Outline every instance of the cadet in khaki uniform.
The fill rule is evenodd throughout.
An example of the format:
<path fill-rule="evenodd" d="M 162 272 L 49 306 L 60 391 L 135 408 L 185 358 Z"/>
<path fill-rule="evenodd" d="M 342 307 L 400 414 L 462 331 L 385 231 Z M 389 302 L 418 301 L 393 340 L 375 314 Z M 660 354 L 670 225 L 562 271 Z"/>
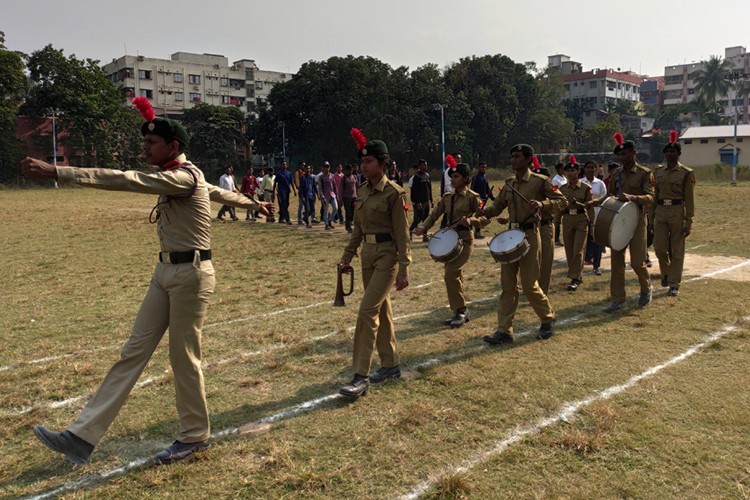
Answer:
<path fill-rule="evenodd" d="M 541 218 L 539 222 L 540 242 L 541 242 L 540 253 L 540 272 L 538 280 L 539 286 L 545 294 L 548 294 L 551 278 L 554 259 L 555 243 L 555 233 L 560 231 L 555 231 L 554 216 L 550 208 L 544 207 L 541 212 Z M 541 167 L 535 154 L 532 160 L 533 170 L 536 173 L 544 176 L 550 178 L 549 168 Z M 553 184 L 552 189 L 557 191 L 558 187 Z"/>
<path fill-rule="evenodd" d="M 479 215 L 490 217 L 498 216 L 507 206 L 509 213 L 509 220 L 513 228 L 523 229 L 530 245 L 530 250 L 519 261 L 501 265 L 501 290 L 498 314 L 498 329 L 493 335 L 485 336 L 484 341 L 494 345 L 512 343 L 513 339 L 512 323 L 518 303 L 519 293 L 517 287 L 519 270 L 523 292 L 531 306 L 542 322 L 537 339 L 547 339 L 552 335 L 555 316 L 547 297 L 538 285 L 540 241 L 538 226 L 541 210 L 546 207 L 562 209 L 565 205 L 564 197 L 557 191 L 553 190 L 549 180 L 543 176 L 531 172 L 529 168 L 532 162 L 533 148 L 526 144 L 518 144 L 511 149 L 511 165 L 516 174 L 506 180 L 506 184 L 491 206 L 479 211 Z"/>
<path fill-rule="evenodd" d="M 648 270 L 645 263 L 647 235 L 646 214 L 642 207 L 652 203 L 654 194 L 654 181 L 651 170 L 635 162 L 636 152 L 634 141 L 624 141 L 622 136 L 619 132 L 615 134 L 616 146 L 613 152 L 619 156 L 621 164 L 611 175 L 608 187 L 608 195 L 617 197 L 621 201 L 629 201 L 638 204 L 638 221 L 634 235 L 629 245 L 631 267 L 638 277 L 640 286 L 639 306 L 644 307 L 650 303 L 652 298 L 652 290 Z M 618 251 L 612 250 L 611 257 L 611 281 L 610 285 L 612 302 L 604 312 L 613 312 L 623 308 L 626 300 L 625 281 L 625 249 Z M 591 206 L 599 206 L 607 197 L 603 197 L 591 201 Z"/>
<path fill-rule="evenodd" d="M 563 170 L 568 181 L 560 187 L 560 191 L 567 200 L 567 207 L 562 212 L 562 232 L 568 270 L 567 276 L 572 280 L 567 287 L 567 291 L 575 291 L 582 283 L 582 275 L 584 256 L 590 223 L 593 219 L 593 207 L 586 208 L 584 203 L 592 201 L 591 187 L 581 181 L 578 177 L 579 165 L 572 155 Z"/>
<path fill-rule="evenodd" d="M 481 206 L 481 200 L 478 193 L 467 188 L 470 174 L 469 164 L 461 163 L 456 165 L 451 176 L 451 184 L 454 189 L 454 193 L 446 193 L 424 222 L 419 224 L 416 232 L 418 236 L 426 233 L 444 213 L 447 217 L 447 225 L 457 231 L 463 243 L 463 247 L 456 259 L 445 263 L 444 280 L 451 310 L 455 311 L 455 316 L 445 321 L 444 324 L 456 328 L 469 321 L 469 312 L 466 306 L 463 278 L 463 269 L 473 253 L 474 241 L 474 229 L 480 230 L 480 218 L 472 217 Z M 484 219 L 485 225 L 490 221 Z"/>
<path fill-rule="evenodd" d="M 146 120 L 142 127 L 146 161 L 162 169 L 156 173 L 90 168 L 55 167 L 39 160 L 27 158 L 21 163 L 25 174 L 31 178 L 56 179 L 94 188 L 159 195 L 151 220 L 156 222 L 161 248 L 154 274 L 130 335 L 122 350 L 120 358 L 110 370 L 99 389 L 89 401 L 76 421 L 63 432 L 54 432 L 42 426 L 35 426 L 35 435 L 52 450 L 65 454 L 67 459 L 76 464 L 86 463 L 91 453 L 118 413 L 165 332 L 169 328 L 169 355 L 174 377 L 177 409 L 180 423 L 178 441 L 155 456 L 156 463 L 169 463 L 183 459 L 209 446 L 210 427 L 201 366 L 201 333 L 209 298 L 214 291 L 215 279 L 211 259 L 211 200 L 268 213 L 267 204 L 260 204 L 242 195 L 220 189 L 207 183 L 201 171 L 187 160 L 183 152 L 189 141 L 189 135 L 178 121 L 155 117 L 147 98 L 136 98 L 134 102 Z"/>
<path fill-rule="evenodd" d="M 351 133 L 357 143 L 358 155 L 361 159 L 362 172 L 367 181 L 359 188 L 354 213 L 353 230 L 339 264 L 342 269 L 349 269 L 351 260 L 357 253 L 357 249 L 362 245 L 361 262 L 364 293 L 359 309 L 354 336 L 353 356 L 354 378 L 340 389 L 342 396 L 359 397 L 368 391 L 370 382 L 377 383 L 387 379 L 400 377 L 399 360 L 391 306 L 390 291 L 395 281 L 397 291 L 408 287 L 408 266 L 411 262 L 408 223 L 406 212 L 407 203 L 405 191 L 397 184 L 388 180 L 385 174 L 390 156 L 386 144 L 379 140 L 367 141 L 359 130 L 353 129 Z M 376 345 L 382 366 L 375 374 L 369 376 L 373 350 Z"/>
<path fill-rule="evenodd" d="M 667 165 L 661 165 L 654 171 L 655 183 L 655 202 L 649 206 L 650 215 L 649 220 L 653 221 L 654 249 L 659 261 L 660 272 L 662 276 L 661 285 L 669 288 L 668 296 L 678 296 L 683 271 L 685 248 L 685 238 L 690 235 L 694 212 L 694 190 L 695 178 L 693 170 L 680 163 L 681 145 L 677 141 L 677 133 L 673 130 L 670 134 L 670 141 L 663 149 Z"/>

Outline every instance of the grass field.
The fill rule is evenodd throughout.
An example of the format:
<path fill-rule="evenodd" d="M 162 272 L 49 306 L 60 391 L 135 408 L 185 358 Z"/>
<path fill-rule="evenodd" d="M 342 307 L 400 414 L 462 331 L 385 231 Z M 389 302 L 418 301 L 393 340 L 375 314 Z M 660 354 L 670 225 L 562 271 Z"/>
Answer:
<path fill-rule="evenodd" d="M 156 468 L 146 459 L 172 441 L 177 427 L 166 342 L 162 343 L 125 406 L 86 466 L 74 467 L 36 442 L 31 428 L 38 423 L 60 430 L 73 420 L 120 353 L 153 270 L 158 245 L 154 227 L 147 222 L 154 197 L 80 189 L 1 190 L 0 250 L 7 263 L 0 268 L 0 325 L 4 347 L 0 352 L 0 497 L 36 496 L 144 498 L 194 497 L 281 498 L 395 498 L 619 497 L 742 498 L 750 497 L 749 283 L 725 273 L 701 277 L 717 267 L 688 273 L 678 299 L 668 298 L 655 279 L 655 302 L 645 309 L 636 308 L 637 281 L 633 272 L 626 273 L 631 308 L 613 316 L 601 312 L 609 296 L 609 274 L 588 276 L 576 294 L 565 293 L 565 265 L 556 261 L 550 299 L 559 319 L 555 337 L 545 342 L 534 341 L 538 320 L 522 298 L 515 324 L 519 341 L 511 348 L 485 348 L 480 337 L 495 330 L 499 269 L 487 251 L 479 246 L 467 268 L 472 322 L 454 331 L 441 325 L 449 314 L 440 266 L 429 258 L 424 243 L 414 244 L 409 289 L 393 293 L 397 333 L 405 374 L 352 403 L 336 395 L 339 386 L 351 377 L 351 337 L 361 290 L 360 276 L 345 308 L 331 308 L 335 286 L 335 267 L 347 238 L 345 232 L 256 223 L 214 223 L 213 239 L 217 284 L 203 336 L 205 378 L 214 435 L 213 447 L 191 462 Z M 699 177 L 696 222 L 687 247 L 707 265 L 732 256 L 736 269 L 750 263 L 745 226 L 750 188 Z M 488 234 L 502 230 L 496 223 Z"/>

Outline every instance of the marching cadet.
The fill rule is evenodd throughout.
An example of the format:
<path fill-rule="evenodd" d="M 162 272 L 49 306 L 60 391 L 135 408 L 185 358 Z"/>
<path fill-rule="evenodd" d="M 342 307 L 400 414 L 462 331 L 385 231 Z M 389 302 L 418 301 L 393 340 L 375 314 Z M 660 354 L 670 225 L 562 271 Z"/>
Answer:
<path fill-rule="evenodd" d="M 654 189 L 654 181 L 651 170 L 637 163 L 635 143 L 629 140 L 625 141 L 621 133 L 617 132 L 614 136 L 616 144 L 614 152 L 620 159 L 621 165 L 612 172 L 608 186 L 608 196 L 612 196 L 623 202 L 629 201 L 638 205 L 638 220 L 634 235 L 629 244 L 631 267 L 638 277 L 640 286 L 639 307 L 645 307 L 652 301 L 652 290 L 648 270 L 645 263 L 647 238 L 646 214 L 641 207 L 653 203 Z M 603 311 L 614 312 L 623 308 L 626 302 L 625 279 L 625 249 L 619 251 L 611 250 L 611 279 L 610 286 L 612 303 Z M 607 196 L 593 200 L 586 206 L 599 206 Z"/>
<path fill-rule="evenodd" d="M 451 175 L 451 184 L 454 191 L 444 195 L 425 221 L 419 224 L 415 232 L 418 236 L 426 233 L 443 214 L 447 214 L 447 227 L 451 227 L 456 230 L 463 243 L 462 249 L 456 259 L 445 263 L 444 280 L 451 310 L 455 312 L 455 316 L 444 321 L 445 325 L 457 328 L 470 320 L 469 312 L 466 306 L 463 277 L 463 269 L 473 253 L 474 241 L 474 232 L 472 228 L 479 230 L 481 223 L 488 224 L 489 220 L 481 220 L 472 216 L 483 206 L 478 193 L 468 189 L 468 185 L 470 174 L 470 168 L 468 164 L 460 163 L 455 166 Z"/>
<path fill-rule="evenodd" d="M 586 208 L 585 203 L 592 200 L 591 187 L 578 178 L 579 165 L 572 154 L 563 169 L 567 182 L 560 187 L 560 191 L 567 200 L 567 206 L 562 212 L 562 231 L 568 270 L 567 276 L 572 280 L 567 287 L 567 291 L 576 291 L 582 283 L 582 275 L 584 256 L 590 224 L 593 220 L 593 207 Z"/>
<path fill-rule="evenodd" d="M 359 397 L 368 391 L 370 382 L 378 383 L 390 378 L 398 378 L 401 374 L 391 306 L 390 291 L 395 281 L 397 291 L 408 287 L 408 267 L 411 262 L 408 223 L 406 214 L 407 204 L 405 191 L 397 184 L 388 180 L 385 174 L 390 157 L 386 144 L 378 140 L 368 141 L 359 129 L 351 129 L 351 134 L 357 145 L 362 171 L 366 181 L 359 189 L 355 207 L 353 231 L 339 263 L 341 270 L 350 270 L 352 259 L 362 244 L 361 263 L 364 292 L 358 313 L 354 336 L 353 355 L 354 378 L 340 389 L 340 394 L 352 397 Z M 376 345 L 382 366 L 376 373 L 369 375 L 373 350 Z"/>
<path fill-rule="evenodd" d="M 681 146 L 677 139 L 677 131 L 671 131 L 669 142 L 662 150 L 667 164 L 658 166 L 654 172 L 655 184 L 655 202 L 649 206 L 650 219 L 653 223 L 654 247 L 659 263 L 662 287 L 669 287 L 668 296 L 678 297 L 683 270 L 685 249 L 685 238 L 690 235 L 694 212 L 694 185 L 696 181 L 693 170 L 680 163 Z"/>
<path fill-rule="evenodd" d="M 558 191 L 553 190 L 548 178 L 530 171 L 534 149 L 528 144 L 519 144 L 511 148 L 511 165 L 516 174 L 507 179 L 505 185 L 490 207 L 486 206 L 477 213 L 482 216 L 493 217 L 498 215 L 507 207 L 509 211 L 509 220 L 512 227 L 522 230 L 530 245 L 530 250 L 519 261 L 501 264 L 501 290 L 498 314 L 498 328 L 495 333 L 484 337 L 484 341 L 493 345 L 513 343 L 513 333 L 512 322 L 517 308 L 519 293 L 517 289 L 519 270 L 523 292 L 541 322 L 537 338 L 543 340 L 550 338 L 553 334 L 555 315 L 547 297 L 538 285 L 540 241 L 539 229 L 540 211 L 544 208 L 565 208 L 565 199 Z"/>
<path fill-rule="evenodd" d="M 132 101 L 146 121 L 141 127 L 146 162 L 161 169 L 155 173 L 91 168 L 55 167 L 43 161 L 27 158 L 21 164 L 27 177 L 73 182 L 86 187 L 160 195 L 149 220 L 155 222 L 161 246 L 155 271 L 128 340 L 123 347 L 120 358 L 112 367 L 94 396 L 90 399 L 76 421 L 63 432 L 52 431 L 40 425 L 33 428 L 37 438 L 50 449 L 63 454 L 74 464 L 84 464 L 118 413 L 167 329 L 169 333 L 169 355 L 174 378 L 179 423 L 179 439 L 154 457 L 155 463 L 166 464 L 184 459 L 209 447 L 210 427 L 201 364 L 201 331 L 215 283 L 211 246 L 211 200 L 272 215 L 272 204 L 259 203 L 243 195 L 220 189 L 206 182 L 201 170 L 187 160 L 184 151 L 190 139 L 182 124 L 171 119 L 157 118 L 147 98 L 137 98 Z"/>
<path fill-rule="evenodd" d="M 551 278 L 554 259 L 555 243 L 555 234 L 559 234 L 559 228 L 556 232 L 554 222 L 555 218 L 550 208 L 541 209 L 539 225 L 540 239 L 541 243 L 540 252 L 540 271 L 538 281 L 540 287 L 545 294 L 548 294 Z M 533 172 L 537 173 L 550 179 L 550 172 L 548 168 L 540 165 L 535 154 L 532 159 Z M 556 190 L 560 188 L 553 184 L 551 189 Z"/>

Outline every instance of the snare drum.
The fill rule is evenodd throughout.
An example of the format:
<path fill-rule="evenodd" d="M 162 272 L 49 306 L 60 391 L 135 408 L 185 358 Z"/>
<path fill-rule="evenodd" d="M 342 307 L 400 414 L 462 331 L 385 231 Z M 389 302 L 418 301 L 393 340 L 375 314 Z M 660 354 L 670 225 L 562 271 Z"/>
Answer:
<path fill-rule="evenodd" d="M 427 246 L 429 252 L 434 261 L 444 263 L 448 263 L 458 258 L 463 249 L 463 242 L 460 238 L 458 232 L 451 228 L 445 228 L 436 232 L 430 239 Z"/>
<path fill-rule="evenodd" d="M 620 251 L 627 247 L 631 240 L 635 232 L 639 220 L 640 214 L 639 208 L 637 204 L 630 202 L 622 202 L 614 197 L 609 197 L 603 202 L 594 222 L 593 239 L 596 243 L 606 246 L 616 251 Z"/>
<path fill-rule="evenodd" d="M 518 229 L 511 229 L 498 234 L 488 243 L 491 254 L 497 263 L 512 263 L 517 261 L 524 257 L 530 249 L 530 245 L 523 230 Z"/>

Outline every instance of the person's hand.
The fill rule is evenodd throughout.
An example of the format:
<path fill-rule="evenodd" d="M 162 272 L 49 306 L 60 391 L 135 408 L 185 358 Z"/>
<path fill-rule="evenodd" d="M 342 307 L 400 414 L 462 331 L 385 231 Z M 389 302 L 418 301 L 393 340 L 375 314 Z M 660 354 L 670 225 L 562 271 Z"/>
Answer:
<path fill-rule="evenodd" d="M 423 229 L 419 227 L 417 227 L 416 229 L 415 227 L 414 234 L 417 236 L 423 236 L 425 233 Z"/>
<path fill-rule="evenodd" d="M 471 227 L 471 222 L 468 216 L 464 216 L 459 220 L 458 224 L 460 225 L 468 228 Z"/>
<path fill-rule="evenodd" d="M 509 223 L 509 219 L 505 217 L 498 217 L 497 220 L 501 225 L 504 225 Z"/>
<path fill-rule="evenodd" d="M 649 233 L 653 233 L 654 231 L 654 225 L 652 224 L 648 224 L 647 226 L 647 230 Z"/>
<path fill-rule="evenodd" d="M 260 202 L 260 206 L 259 211 L 261 213 L 265 216 L 268 216 L 273 217 L 274 213 L 274 204 L 271 202 Z"/>
<path fill-rule="evenodd" d="M 350 261 L 342 258 L 339 263 L 339 269 L 343 272 L 349 272 L 353 271 L 353 269 L 350 263 Z"/>
<path fill-rule="evenodd" d="M 25 177 L 32 179 L 52 179 L 57 180 L 57 172 L 55 166 L 41 160 L 27 157 L 21 161 L 21 168 Z"/>
<path fill-rule="evenodd" d="M 681 233 L 684 238 L 690 235 L 691 233 L 691 229 L 688 227 L 684 227 L 681 229 Z"/>
<path fill-rule="evenodd" d="M 535 214 L 540 211 L 543 207 L 543 203 L 537 200 L 530 200 L 529 202 L 529 206 L 534 214 Z"/>
<path fill-rule="evenodd" d="M 591 200 L 584 203 L 585 208 L 591 208 L 593 205 L 593 200 Z"/>
<path fill-rule="evenodd" d="M 408 276 L 402 275 L 398 275 L 396 281 L 396 290 L 400 291 L 401 290 L 405 289 L 409 284 Z"/>

